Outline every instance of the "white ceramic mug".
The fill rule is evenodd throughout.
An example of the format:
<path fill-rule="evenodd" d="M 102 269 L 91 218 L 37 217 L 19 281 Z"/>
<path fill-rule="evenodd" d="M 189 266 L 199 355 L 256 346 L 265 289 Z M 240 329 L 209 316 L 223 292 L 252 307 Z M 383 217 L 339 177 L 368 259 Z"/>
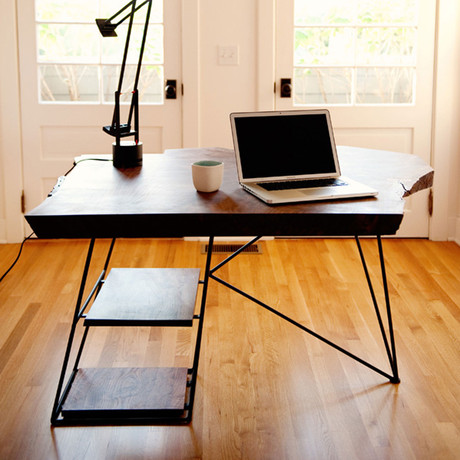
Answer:
<path fill-rule="evenodd" d="M 218 190 L 221 185 L 223 176 L 223 162 L 212 160 L 201 160 L 203 161 L 198 161 L 192 164 L 192 173 L 193 183 L 197 191 L 202 192 L 213 192 Z"/>

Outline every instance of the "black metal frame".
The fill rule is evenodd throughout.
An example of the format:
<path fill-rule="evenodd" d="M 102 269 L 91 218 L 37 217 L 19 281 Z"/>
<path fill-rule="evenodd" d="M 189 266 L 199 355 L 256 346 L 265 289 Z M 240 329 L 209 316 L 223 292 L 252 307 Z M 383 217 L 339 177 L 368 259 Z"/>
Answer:
<path fill-rule="evenodd" d="M 85 318 L 85 311 L 98 294 L 104 282 L 107 272 L 116 239 L 112 239 L 106 258 L 103 269 L 96 282 L 83 303 L 83 298 L 96 239 L 91 239 L 88 249 L 70 331 L 51 415 L 51 424 L 55 426 L 80 425 L 123 424 L 186 424 L 191 423 L 195 396 L 205 309 L 209 281 L 211 269 L 210 268 L 214 238 L 210 236 L 209 243 L 209 250 L 207 256 L 204 277 L 199 282 L 202 287 L 201 301 L 199 313 L 194 316 L 194 320 L 198 320 L 196 340 L 192 367 L 187 370 L 187 387 L 186 400 L 183 411 L 178 415 L 173 416 L 167 411 L 153 411 L 142 416 L 125 411 L 115 417 L 110 415 L 87 418 L 81 417 L 74 419 L 65 419 L 61 413 L 63 405 L 76 376 L 81 357 L 90 326 L 84 326 L 84 330 L 72 370 L 64 388 L 65 378 L 69 368 L 69 363 L 75 337 L 76 329 L 79 321 Z"/>
<path fill-rule="evenodd" d="M 391 369 L 391 374 L 373 365 L 294 320 L 247 293 L 215 275 L 216 272 L 250 246 L 259 240 L 261 236 L 255 237 L 213 268 L 211 268 L 211 260 L 213 251 L 214 237 L 209 237 L 209 241 L 205 268 L 204 279 L 199 282 L 203 287 L 199 314 L 193 317 L 198 320 L 197 333 L 192 368 L 188 368 L 187 385 L 187 400 L 184 405 L 184 410 L 177 416 L 162 412 L 146 414 L 142 417 L 131 415 L 127 410 L 122 417 L 100 417 L 88 419 L 66 420 L 60 415 L 66 397 L 73 383 L 78 367 L 90 326 L 85 326 L 71 374 L 63 390 L 64 380 L 68 370 L 70 357 L 76 329 L 79 320 L 85 317 L 85 311 L 90 303 L 98 294 L 104 281 L 116 239 L 111 242 L 101 274 L 84 302 L 83 298 L 95 242 L 94 237 L 89 245 L 68 341 L 51 416 L 52 425 L 123 424 L 186 424 L 191 423 L 195 396 L 204 319 L 209 279 L 212 279 L 252 301 L 258 305 L 278 316 L 377 373 L 389 379 L 391 383 L 400 383 L 398 372 L 395 342 L 390 303 L 381 236 L 377 234 L 377 240 L 387 317 L 389 340 L 387 335 L 365 259 L 359 238 L 355 236 L 356 242 L 384 344 Z"/>
<path fill-rule="evenodd" d="M 357 244 L 361 260 L 372 299 L 390 365 L 392 374 L 390 374 L 380 369 L 320 335 L 247 293 L 216 276 L 214 273 L 224 266 L 245 249 L 259 240 L 261 236 L 256 237 L 240 248 L 211 270 L 210 278 L 229 288 L 290 323 L 360 363 L 381 375 L 389 379 L 390 383 L 400 383 L 400 379 L 398 373 L 395 342 L 394 335 L 390 303 L 381 237 L 377 234 L 378 247 L 385 300 L 388 324 L 388 330 L 390 337 L 390 345 L 389 343 L 372 283 L 360 242 L 359 237 L 355 235 L 355 240 Z"/>

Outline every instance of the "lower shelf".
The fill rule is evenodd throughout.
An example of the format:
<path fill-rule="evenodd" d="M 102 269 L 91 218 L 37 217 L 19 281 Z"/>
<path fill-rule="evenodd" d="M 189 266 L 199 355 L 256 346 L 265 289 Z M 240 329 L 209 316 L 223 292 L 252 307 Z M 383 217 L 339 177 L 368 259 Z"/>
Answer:
<path fill-rule="evenodd" d="M 87 368 L 78 370 L 74 380 L 62 407 L 62 414 L 64 421 L 80 421 L 84 422 L 90 420 L 98 421 L 103 420 L 116 423 L 125 419 L 129 421 L 163 418 L 181 418 L 186 411 L 187 383 L 188 368 Z"/>
<path fill-rule="evenodd" d="M 84 322 L 84 326 L 161 326 L 192 327 L 194 314 L 200 269 L 156 268 L 145 269 L 139 268 L 113 268 L 109 273 Z"/>

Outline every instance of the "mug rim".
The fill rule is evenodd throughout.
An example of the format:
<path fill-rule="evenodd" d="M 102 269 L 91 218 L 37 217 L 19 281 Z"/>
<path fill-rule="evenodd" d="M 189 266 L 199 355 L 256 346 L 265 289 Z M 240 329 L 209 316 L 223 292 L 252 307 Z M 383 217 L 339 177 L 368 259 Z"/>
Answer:
<path fill-rule="evenodd" d="M 222 161 L 214 160 L 202 160 L 192 163 L 192 166 L 207 167 L 214 167 L 218 166 L 223 165 L 223 162 Z"/>

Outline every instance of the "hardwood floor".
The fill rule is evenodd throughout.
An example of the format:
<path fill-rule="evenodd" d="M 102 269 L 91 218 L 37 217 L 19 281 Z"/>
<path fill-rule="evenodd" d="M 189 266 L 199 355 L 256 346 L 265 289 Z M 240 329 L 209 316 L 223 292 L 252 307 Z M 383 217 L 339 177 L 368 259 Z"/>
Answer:
<path fill-rule="evenodd" d="M 386 379 L 215 282 L 211 282 L 206 313 L 193 421 L 190 426 L 66 427 L 51 428 L 49 420 L 88 241 L 50 241 L 28 240 L 18 264 L 0 284 L 0 459 L 8 459 L 350 459 L 460 459 L 460 247 L 454 243 L 419 240 L 384 240 L 384 245 L 401 381 L 399 385 L 390 384 Z M 222 269 L 220 275 L 301 322 L 382 368 L 388 366 L 354 240 L 311 239 L 262 241 L 263 255 L 243 254 Z M 93 328 L 82 359 L 84 366 L 190 366 L 190 333 L 189 329 L 111 328 Z M 112 267 L 204 267 L 205 257 L 200 251 L 200 243 L 177 240 L 118 240 L 112 262 Z M 362 241 L 372 276 L 380 280 L 375 240 Z M 20 245 L 0 245 L 0 276 L 15 258 Z M 109 241 L 97 242 L 95 262 L 101 264 Z M 379 301 L 383 299 L 382 289 L 377 289 Z M 225 256 L 215 255 L 214 262 Z"/>

